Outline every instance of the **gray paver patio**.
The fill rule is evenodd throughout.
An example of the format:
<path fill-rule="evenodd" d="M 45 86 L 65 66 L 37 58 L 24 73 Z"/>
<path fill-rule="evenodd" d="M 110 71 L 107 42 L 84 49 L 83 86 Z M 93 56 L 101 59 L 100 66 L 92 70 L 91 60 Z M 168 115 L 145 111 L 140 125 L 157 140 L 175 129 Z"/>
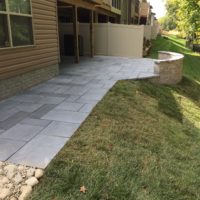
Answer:
<path fill-rule="evenodd" d="M 67 58 L 61 65 L 60 75 L 46 82 L 31 88 L 22 93 L 1 102 L 0 103 L 0 161 L 7 161 L 16 164 L 23 164 L 34 167 L 45 168 L 53 158 L 69 139 L 83 122 L 95 106 L 118 80 L 127 79 L 147 78 L 155 76 L 153 67 L 154 65 L 154 60 L 148 59 L 134 59 L 115 57 L 109 57 L 99 56 L 92 59 L 83 57 L 80 64 L 72 64 L 71 58 Z"/>

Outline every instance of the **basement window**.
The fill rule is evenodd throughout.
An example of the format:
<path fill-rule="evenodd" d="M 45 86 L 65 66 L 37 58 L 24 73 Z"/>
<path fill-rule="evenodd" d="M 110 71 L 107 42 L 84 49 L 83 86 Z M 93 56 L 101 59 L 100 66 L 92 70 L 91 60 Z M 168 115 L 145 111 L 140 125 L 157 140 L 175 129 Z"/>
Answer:
<path fill-rule="evenodd" d="M 34 41 L 33 38 L 32 17 L 31 4 L 31 0 L 0 0 L 0 48 L 12 47 L 16 47 L 33 45 Z"/>

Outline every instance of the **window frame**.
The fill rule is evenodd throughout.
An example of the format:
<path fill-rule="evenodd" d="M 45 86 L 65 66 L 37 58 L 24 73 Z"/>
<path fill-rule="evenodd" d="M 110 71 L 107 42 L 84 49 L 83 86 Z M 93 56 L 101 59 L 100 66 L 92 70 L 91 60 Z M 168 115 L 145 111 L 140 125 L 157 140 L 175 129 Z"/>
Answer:
<path fill-rule="evenodd" d="M 5 0 L 5 5 L 6 11 L 0 11 L 0 15 L 5 15 L 7 19 L 8 29 L 8 34 L 9 42 L 10 46 L 6 47 L 4 47 L 0 48 L 0 51 L 4 49 L 13 49 L 17 48 L 34 47 L 35 45 L 35 37 L 34 30 L 33 15 L 32 0 L 28 0 L 30 1 L 30 14 L 19 13 L 11 12 L 9 6 L 9 0 Z M 33 44 L 28 45 L 14 46 L 13 45 L 12 32 L 10 16 L 16 16 L 27 17 L 31 18 L 32 34 L 33 40 Z"/>

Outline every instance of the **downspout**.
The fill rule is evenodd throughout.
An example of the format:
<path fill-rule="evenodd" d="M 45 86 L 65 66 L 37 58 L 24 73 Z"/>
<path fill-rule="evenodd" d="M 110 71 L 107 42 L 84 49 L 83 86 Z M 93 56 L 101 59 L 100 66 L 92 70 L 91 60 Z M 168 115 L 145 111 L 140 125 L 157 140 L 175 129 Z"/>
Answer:
<path fill-rule="evenodd" d="M 130 22 L 131 16 L 131 0 L 128 0 L 127 5 L 127 24 L 131 24 L 131 20 Z"/>
<path fill-rule="evenodd" d="M 127 6 L 127 24 L 129 24 L 129 1 L 131 0 L 126 0 Z"/>

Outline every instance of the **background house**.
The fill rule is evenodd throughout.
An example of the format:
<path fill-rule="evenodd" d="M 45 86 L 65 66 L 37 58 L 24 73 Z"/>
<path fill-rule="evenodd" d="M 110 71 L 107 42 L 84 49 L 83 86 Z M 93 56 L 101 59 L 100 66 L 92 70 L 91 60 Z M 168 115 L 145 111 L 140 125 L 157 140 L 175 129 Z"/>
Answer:
<path fill-rule="evenodd" d="M 138 24 L 139 16 L 140 1 L 138 0 L 123 0 L 125 1 L 121 1 L 121 14 L 120 23 L 123 24 Z"/>
<path fill-rule="evenodd" d="M 145 26 L 144 29 L 144 36 L 147 40 L 156 39 L 156 38 L 160 31 L 160 28 L 159 23 L 155 16 L 155 13 L 152 12 L 152 7 L 148 1 L 146 0 L 141 0 L 140 4 L 139 13 L 139 18 L 138 23 Z"/>
<path fill-rule="evenodd" d="M 126 10 L 123 10 L 124 5 L 128 6 L 127 1 L 116 0 L 108 1 L 108 0 L 97 6 L 93 13 L 94 24 L 91 24 L 90 12 L 88 9 L 79 7 L 77 10 L 77 19 L 78 49 L 76 53 L 75 60 L 76 62 L 80 59 L 76 57 L 83 56 L 103 55 L 114 56 L 118 56 L 137 57 L 142 58 L 143 29 L 143 27 L 135 26 L 126 26 L 120 22 L 125 15 L 128 16 L 130 11 Z M 63 4 L 58 6 L 59 24 L 59 28 L 60 48 L 61 58 L 65 56 L 70 56 L 75 55 L 74 42 L 74 34 L 73 11 L 73 7 L 68 5 Z M 135 6 L 134 9 L 132 16 L 135 16 Z M 128 20 L 124 23 L 128 25 Z M 93 29 L 91 32 L 91 28 Z"/>
<path fill-rule="evenodd" d="M 152 14 L 151 9 L 152 8 L 150 4 L 150 3 L 145 0 L 142 0 L 140 3 L 139 19 L 139 24 L 142 25 L 150 25 L 151 23 L 151 12 Z"/>

